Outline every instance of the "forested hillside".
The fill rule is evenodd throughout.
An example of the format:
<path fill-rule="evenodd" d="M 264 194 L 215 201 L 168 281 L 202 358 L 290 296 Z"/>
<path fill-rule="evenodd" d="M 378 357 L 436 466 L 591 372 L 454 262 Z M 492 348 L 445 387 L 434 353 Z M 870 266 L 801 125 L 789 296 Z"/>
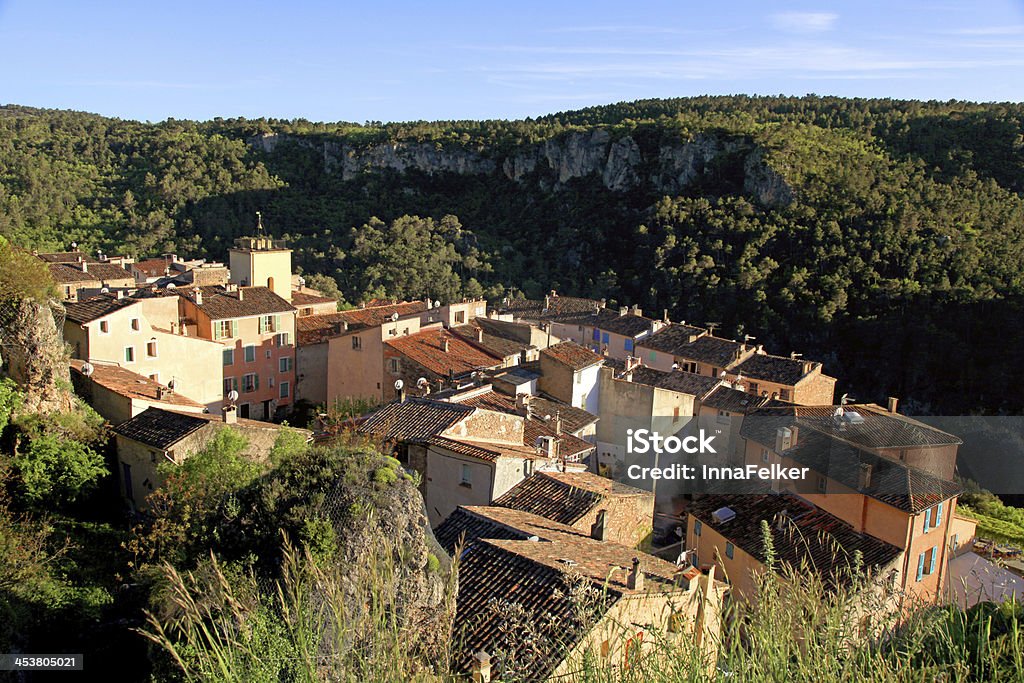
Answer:
<path fill-rule="evenodd" d="M 858 400 L 878 400 L 891 393 L 922 412 L 1024 411 L 1024 200 L 1024 105 L 830 99 L 719 97 L 621 103 L 527 120 L 335 124 L 272 120 L 168 121 L 152 124 L 12 106 L 0 109 L 0 234 L 24 247 L 65 248 L 72 240 L 89 249 L 145 255 L 171 250 L 222 259 L 232 237 L 251 231 L 257 209 L 271 233 L 290 238 L 302 271 L 331 275 L 349 302 L 371 294 L 446 298 L 473 293 L 501 299 L 510 290 L 536 296 L 549 289 L 640 305 L 650 313 L 698 323 L 720 322 L 720 335 L 751 334 L 778 354 L 796 350 L 820 359 Z"/>

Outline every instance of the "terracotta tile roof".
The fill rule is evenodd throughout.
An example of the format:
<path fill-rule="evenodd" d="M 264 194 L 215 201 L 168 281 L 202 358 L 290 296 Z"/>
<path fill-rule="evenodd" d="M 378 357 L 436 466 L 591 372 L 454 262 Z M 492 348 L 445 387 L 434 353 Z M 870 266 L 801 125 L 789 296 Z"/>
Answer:
<path fill-rule="evenodd" d="M 687 511 L 704 525 L 715 530 L 739 548 L 763 563 L 765 558 L 761 521 L 768 523 L 778 561 L 796 568 L 816 572 L 832 585 L 847 583 L 855 566 L 855 553 L 860 552 L 864 568 L 884 568 L 901 554 L 900 548 L 869 535 L 856 532 L 849 524 L 793 495 L 762 494 L 758 495 L 716 495 L 703 498 L 695 502 Z M 713 512 L 726 506 L 737 514 L 731 520 L 721 523 L 714 522 Z"/>
<path fill-rule="evenodd" d="M 71 252 L 37 253 L 33 254 L 38 258 L 49 263 L 77 263 L 83 260 L 91 263 L 98 262 L 96 259 L 81 251 L 73 251 Z"/>
<path fill-rule="evenodd" d="M 706 333 L 706 329 L 678 323 L 673 323 L 642 340 L 639 345 L 643 347 L 675 355 L 683 355 L 677 350 L 686 348 L 698 337 Z"/>
<path fill-rule="evenodd" d="M 538 472 L 521 482 L 494 501 L 493 505 L 528 512 L 567 525 L 573 524 L 597 507 L 609 496 L 637 496 L 650 495 L 643 491 L 630 487 L 592 473 L 580 472 Z"/>
<path fill-rule="evenodd" d="M 593 313 L 603 306 L 601 302 L 591 299 L 562 296 L 551 296 L 546 299 L 548 307 L 545 307 L 545 299 L 536 300 L 526 299 L 513 299 L 505 301 L 497 310 L 501 313 L 513 315 L 515 319 L 540 320 L 557 320 L 576 317 Z"/>
<path fill-rule="evenodd" d="M 572 341 L 564 341 L 540 351 L 541 355 L 552 359 L 577 371 L 601 363 L 605 358 L 582 346 Z"/>
<path fill-rule="evenodd" d="M 352 309 L 340 312 L 343 320 L 349 323 L 350 329 L 358 329 L 377 326 L 389 321 L 396 312 L 400 318 L 421 313 L 427 310 L 426 303 L 421 301 L 391 303 Z"/>
<path fill-rule="evenodd" d="M 114 294 L 99 294 L 84 300 L 65 303 L 66 319 L 81 324 L 88 323 L 127 307 L 140 303 L 139 299 L 128 296 L 119 298 Z"/>
<path fill-rule="evenodd" d="M 165 275 L 171 264 L 170 260 L 166 258 L 154 258 L 138 261 L 130 266 L 131 269 L 142 273 L 148 277 L 160 277 Z"/>
<path fill-rule="evenodd" d="M 197 415 L 189 415 L 151 407 L 138 415 L 113 428 L 114 433 L 155 448 L 165 450 L 206 426 L 209 421 Z"/>
<path fill-rule="evenodd" d="M 919 512 L 962 493 L 962 488 L 954 482 L 944 480 L 918 469 L 856 447 L 823 434 L 807 430 L 799 430 L 796 445 L 784 452 L 784 456 L 855 491 L 862 493 L 906 512 Z M 862 486 L 862 472 L 866 469 L 870 474 L 869 481 Z"/>
<path fill-rule="evenodd" d="M 224 286 L 201 286 L 203 302 L 199 308 L 213 320 L 219 320 L 291 312 L 295 310 L 290 303 L 267 287 L 238 287 L 237 291 L 229 292 Z M 191 299 L 191 290 L 179 287 L 177 294 Z"/>
<path fill-rule="evenodd" d="M 366 419 L 357 429 L 360 433 L 373 435 L 387 440 L 400 441 L 424 441 L 439 434 L 471 414 L 475 409 L 469 406 L 420 398 L 409 398 L 404 402 L 396 401 L 385 405 Z"/>
<path fill-rule="evenodd" d="M 820 363 L 795 359 L 767 354 L 754 354 L 734 368 L 733 372 L 741 374 L 745 377 L 792 386 L 796 384 L 807 374 L 816 367 L 820 367 Z M 805 371 L 805 363 L 808 367 Z"/>
<path fill-rule="evenodd" d="M 337 303 L 337 301 L 329 297 L 314 295 L 306 292 L 296 291 L 293 290 L 291 294 L 292 302 L 294 306 L 320 304 Z"/>
<path fill-rule="evenodd" d="M 620 311 L 602 308 L 600 310 L 577 317 L 564 320 L 561 322 L 599 328 L 600 330 L 632 338 L 649 333 L 657 321 L 631 312 L 621 313 Z"/>
<path fill-rule="evenodd" d="M 735 361 L 741 355 L 743 348 L 742 344 L 733 340 L 705 335 L 697 338 L 691 343 L 676 345 L 671 352 L 675 356 L 688 360 L 705 363 L 723 369 Z M 649 338 L 637 344 L 642 347 L 649 347 L 652 340 L 657 339 L 658 333 Z"/>
<path fill-rule="evenodd" d="M 90 377 L 86 378 L 80 370 L 85 361 L 75 360 L 70 362 L 73 377 L 77 377 L 94 383 L 118 394 L 130 398 L 162 403 L 172 406 L 202 408 L 201 404 L 178 393 L 169 391 L 160 383 L 116 365 L 92 363 L 93 371 Z M 158 392 L 163 389 L 162 397 L 158 398 Z"/>
<path fill-rule="evenodd" d="M 71 283 L 94 282 L 98 283 L 100 280 L 94 273 L 84 272 L 78 268 L 62 263 L 49 263 L 49 267 L 50 273 L 54 280 L 59 284 L 63 283 L 67 284 Z"/>
<path fill-rule="evenodd" d="M 769 399 L 738 390 L 725 385 L 720 385 L 702 399 L 701 404 L 715 409 L 744 414 L 757 409 L 767 403 Z"/>
<path fill-rule="evenodd" d="M 557 437 L 559 444 L 559 456 L 574 462 L 581 460 L 587 454 L 595 449 L 594 445 L 569 433 L 565 428 L 564 418 L 562 434 L 556 436 L 553 420 L 545 420 L 540 417 L 533 417 L 524 420 L 524 445 L 533 447 L 539 437 L 546 436 Z M 519 414 L 515 398 L 489 390 L 482 392 L 476 389 L 468 397 L 452 396 L 448 400 L 460 404 L 510 414 Z"/>
<path fill-rule="evenodd" d="M 663 389 L 690 395 L 700 398 L 704 397 L 720 384 L 720 380 L 709 376 L 704 376 L 693 373 L 679 371 L 665 372 L 642 366 L 633 369 L 632 381 L 638 383 Z"/>
<path fill-rule="evenodd" d="M 523 445 L 515 446 L 491 442 L 466 439 L 452 439 L 441 436 L 432 436 L 427 441 L 432 444 L 449 450 L 454 453 L 493 463 L 502 457 L 534 459 L 545 459 L 535 448 Z"/>
<path fill-rule="evenodd" d="M 298 345 L 308 345 L 321 343 L 341 333 L 338 326 L 344 321 L 343 313 L 329 313 L 325 314 L 296 317 L 296 336 Z"/>
<path fill-rule="evenodd" d="M 520 341 L 506 338 L 483 331 L 482 339 L 478 341 L 478 331 L 483 329 L 481 325 L 471 321 L 471 323 L 451 328 L 451 332 L 482 348 L 492 355 L 501 358 L 506 358 L 519 355 L 532 346 Z"/>
<path fill-rule="evenodd" d="M 385 342 L 387 346 L 431 372 L 443 377 L 453 376 L 458 377 L 464 376 L 474 371 L 500 366 L 501 358 L 492 355 L 459 337 L 439 328 L 420 331 L 415 334 L 389 339 Z M 448 345 L 448 350 L 443 349 L 446 340 Z"/>
<path fill-rule="evenodd" d="M 119 265 L 107 263 L 89 263 L 87 266 L 89 274 L 95 276 L 102 281 L 121 280 L 130 280 L 134 283 L 134 276 L 123 267 Z"/>
<path fill-rule="evenodd" d="M 556 414 L 561 418 L 563 432 L 574 434 L 597 422 L 599 417 L 583 409 L 574 407 L 559 401 L 543 396 L 532 396 L 529 401 L 530 415 L 542 418 L 549 416 L 553 419 Z"/>

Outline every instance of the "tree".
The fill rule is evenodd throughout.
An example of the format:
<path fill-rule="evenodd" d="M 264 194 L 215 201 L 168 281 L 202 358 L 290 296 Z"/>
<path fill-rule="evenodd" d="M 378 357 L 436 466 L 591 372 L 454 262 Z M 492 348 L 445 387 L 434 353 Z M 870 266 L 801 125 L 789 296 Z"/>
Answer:
<path fill-rule="evenodd" d="M 82 443 L 52 434 L 43 434 L 31 440 L 24 451 L 15 453 L 12 463 L 20 481 L 20 486 L 25 499 L 35 505 L 55 505 L 65 502 L 72 502 L 91 490 L 102 476 L 108 473 L 101 455 Z"/>

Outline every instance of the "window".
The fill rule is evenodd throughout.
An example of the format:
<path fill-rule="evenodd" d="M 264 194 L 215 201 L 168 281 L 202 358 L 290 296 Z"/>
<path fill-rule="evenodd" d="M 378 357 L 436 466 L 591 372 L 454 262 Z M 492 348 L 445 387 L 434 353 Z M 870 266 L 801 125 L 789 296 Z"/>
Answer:
<path fill-rule="evenodd" d="M 728 541 L 725 546 L 725 552 L 727 559 L 734 559 L 734 544 Z"/>
<path fill-rule="evenodd" d="M 352 336 L 352 348 L 355 350 L 359 350 L 362 348 L 361 341 L 360 337 L 356 336 Z"/>
<path fill-rule="evenodd" d="M 634 341 L 631 337 L 624 340 L 624 347 L 625 351 L 630 352 L 634 352 Z"/>
<path fill-rule="evenodd" d="M 237 337 L 237 321 L 227 320 L 214 321 L 213 333 L 215 339 L 228 338 Z"/>
<path fill-rule="evenodd" d="M 309 316 L 313 314 L 313 308 L 311 307 L 305 307 L 301 309 L 301 315 L 304 316 Z"/>
<path fill-rule="evenodd" d="M 700 520 L 695 520 L 694 527 L 694 535 L 700 537 L 702 529 L 702 524 Z"/>
<path fill-rule="evenodd" d="M 399 369 L 399 363 L 397 358 L 390 358 L 389 363 L 390 373 L 398 373 Z"/>
<path fill-rule="evenodd" d="M 582 382 L 582 373 L 575 373 L 575 383 L 577 384 L 581 384 Z"/>
<path fill-rule="evenodd" d="M 943 506 L 943 504 L 941 503 L 936 506 L 925 511 L 924 524 L 924 533 L 927 533 L 932 530 L 941 526 Z"/>
<path fill-rule="evenodd" d="M 791 396 L 789 389 L 781 388 L 779 398 L 784 401 L 789 401 Z"/>
<path fill-rule="evenodd" d="M 158 455 L 156 451 L 151 450 L 149 451 L 151 462 L 152 463 L 156 463 Z"/>
<path fill-rule="evenodd" d="M 936 546 L 920 554 L 919 558 L 917 574 L 917 581 L 921 581 L 923 577 L 933 574 L 936 569 L 936 564 L 938 547 Z"/>
<path fill-rule="evenodd" d="M 155 382 L 159 383 L 160 381 L 160 377 L 159 373 L 154 373 L 149 375 L 149 379 L 153 380 Z"/>
<path fill-rule="evenodd" d="M 749 385 L 749 392 L 755 395 L 759 394 L 758 393 L 758 384 L 755 382 L 750 382 Z"/>
<path fill-rule="evenodd" d="M 99 323 L 99 327 L 100 333 L 105 334 L 109 334 L 109 322 L 105 320 L 101 320 Z"/>
<path fill-rule="evenodd" d="M 601 340 L 603 344 L 608 344 L 610 340 L 610 336 L 608 332 L 603 332 L 601 335 Z"/>
<path fill-rule="evenodd" d="M 146 349 L 147 353 L 147 357 L 154 358 L 158 356 L 157 349 L 157 343 L 156 339 L 152 339 L 147 342 Z"/>
<path fill-rule="evenodd" d="M 258 333 L 263 334 L 277 331 L 280 327 L 280 316 L 276 315 L 265 315 L 258 318 Z"/>
<path fill-rule="evenodd" d="M 225 377 L 223 381 L 223 393 L 225 397 L 232 391 L 238 391 L 238 382 L 237 378 L 231 377 Z"/>
<path fill-rule="evenodd" d="M 465 311 L 459 311 L 455 313 L 455 322 L 458 324 L 464 324 L 466 320 L 466 316 Z"/>
<path fill-rule="evenodd" d="M 223 354 L 223 365 L 225 366 L 234 365 L 234 349 L 224 349 Z"/>
<path fill-rule="evenodd" d="M 710 375 L 713 377 L 718 377 L 719 373 L 718 368 L 713 367 L 712 366 Z"/>
<path fill-rule="evenodd" d="M 284 347 L 290 345 L 290 332 L 281 332 L 275 336 L 275 345 L 279 347 Z"/>
<path fill-rule="evenodd" d="M 293 365 L 293 359 L 290 357 L 281 357 L 279 360 L 279 372 L 283 373 L 287 373 L 292 371 Z"/>
<path fill-rule="evenodd" d="M 722 410 L 718 410 L 718 414 L 716 420 L 718 423 L 728 425 L 731 421 L 731 417 L 728 411 Z"/>
<path fill-rule="evenodd" d="M 290 383 L 286 381 L 279 383 L 279 397 L 283 399 L 285 398 L 289 398 L 290 394 Z"/>
<path fill-rule="evenodd" d="M 256 345 L 245 345 L 244 348 L 244 358 L 247 363 L 255 361 L 256 353 Z"/>
<path fill-rule="evenodd" d="M 130 346 L 125 348 L 125 363 L 135 363 L 135 351 L 134 347 Z"/>
<path fill-rule="evenodd" d="M 131 330 L 135 331 L 139 331 L 141 327 L 140 318 L 132 318 L 130 321 Z"/>
<path fill-rule="evenodd" d="M 259 384 L 258 375 L 254 373 L 243 375 L 242 389 L 243 393 L 251 393 L 259 389 Z"/>
<path fill-rule="evenodd" d="M 389 336 L 397 336 L 397 327 L 392 327 L 388 332 Z"/>
<path fill-rule="evenodd" d="M 827 485 L 827 481 L 825 477 L 819 475 L 817 482 L 817 490 L 822 493 L 826 492 Z"/>
<path fill-rule="evenodd" d="M 657 353 L 654 351 L 650 351 L 648 356 L 650 361 L 655 361 L 657 357 Z"/>
<path fill-rule="evenodd" d="M 958 546 L 958 534 L 953 534 L 950 540 L 950 544 L 951 548 L 955 550 Z"/>
<path fill-rule="evenodd" d="M 698 372 L 697 364 L 695 362 L 691 362 L 687 361 L 680 364 L 680 369 L 685 372 L 697 374 Z"/>
<path fill-rule="evenodd" d="M 761 448 L 761 459 L 763 463 L 770 463 L 770 457 L 769 450 L 765 448 Z"/>
<path fill-rule="evenodd" d="M 675 405 L 674 409 L 674 413 L 673 415 L 674 419 L 678 419 L 680 416 L 680 407 Z"/>
<path fill-rule="evenodd" d="M 464 486 L 471 487 L 472 483 L 472 473 L 470 465 L 466 464 L 461 464 L 461 479 L 460 484 Z"/>

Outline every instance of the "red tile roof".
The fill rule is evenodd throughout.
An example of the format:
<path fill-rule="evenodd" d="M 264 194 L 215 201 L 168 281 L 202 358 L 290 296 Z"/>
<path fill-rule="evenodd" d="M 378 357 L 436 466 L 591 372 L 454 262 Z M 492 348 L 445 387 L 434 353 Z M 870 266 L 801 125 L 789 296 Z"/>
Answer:
<path fill-rule="evenodd" d="M 331 303 L 337 303 L 336 300 L 328 297 L 315 295 L 309 293 L 298 291 L 292 291 L 292 303 L 297 306 L 302 305 L 324 304 Z"/>
<path fill-rule="evenodd" d="M 431 372 L 443 377 L 453 376 L 460 377 L 477 370 L 493 368 L 501 365 L 502 359 L 488 353 L 462 338 L 439 328 L 425 330 L 408 336 L 397 337 L 386 341 L 387 346 Z M 447 352 L 444 348 L 447 341 Z"/>
<path fill-rule="evenodd" d="M 201 404 L 178 393 L 169 391 L 160 383 L 119 366 L 92 362 L 93 371 L 88 380 L 120 395 L 135 399 L 164 403 L 172 406 L 202 408 Z M 70 364 L 72 376 L 86 379 L 81 369 L 84 364 L 82 360 L 72 360 Z M 158 392 L 163 389 L 162 396 L 158 398 Z"/>
<path fill-rule="evenodd" d="M 541 351 L 541 355 L 548 357 L 570 367 L 575 370 L 581 370 L 602 362 L 604 358 L 583 346 L 571 341 L 563 341 Z"/>
<path fill-rule="evenodd" d="M 544 456 L 532 447 L 511 445 L 465 439 L 452 439 L 441 436 L 435 436 L 428 439 L 429 443 L 446 449 L 454 453 L 490 462 L 494 462 L 502 457 L 507 457 L 533 459 L 544 459 Z"/>
<path fill-rule="evenodd" d="M 290 312 L 295 310 L 291 304 L 267 287 L 238 287 L 236 291 L 228 291 L 224 286 L 201 286 L 203 302 L 199 308 L 213 320 L 219 320 Z M 175 291 L 182 297 L 192 299 L 192 288 L 180 288 Z"/>

